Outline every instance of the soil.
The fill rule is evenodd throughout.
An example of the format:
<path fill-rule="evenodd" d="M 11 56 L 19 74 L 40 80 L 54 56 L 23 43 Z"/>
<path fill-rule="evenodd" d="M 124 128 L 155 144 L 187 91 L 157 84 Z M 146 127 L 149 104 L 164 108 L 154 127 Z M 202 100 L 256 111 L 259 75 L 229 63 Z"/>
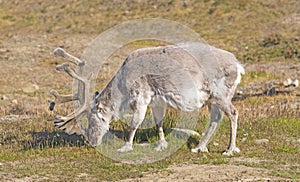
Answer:
<path fill-rule="evenodd" d="M 234 165 L 210 165 L 188 164 L 179 164 L 181 165 L 175 164 L 177 165 L 170 166 L 167 171 L 156 173 L 149 173 L 144 175 L 140 178 L 123 180 L 124 181 L 173 181 L 225 181 L 276 181 L 285 180 L 282 178 L 273 176 L 268 170 L 259 168 L 248 167 L 239 165 L 240 166 Z"/>

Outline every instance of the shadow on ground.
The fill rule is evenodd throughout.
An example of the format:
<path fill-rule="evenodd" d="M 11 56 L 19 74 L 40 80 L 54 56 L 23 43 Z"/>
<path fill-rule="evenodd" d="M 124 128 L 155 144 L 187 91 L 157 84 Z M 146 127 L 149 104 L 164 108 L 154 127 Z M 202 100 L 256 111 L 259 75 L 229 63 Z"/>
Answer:
<path fill-rule="evenodd" d="M 86 145 L 86 143 L 83 136 L 77 135 L 75 134 L 69 135 L 63 132 L 31 132 L 32 140 L 27 140 L 22 142 L 24 149 L 27 150 L 34 148 L 43 148 L 47 147 L 52 148 L 56 147 L 69 146 L 74 146 L 78 147 Z"/>

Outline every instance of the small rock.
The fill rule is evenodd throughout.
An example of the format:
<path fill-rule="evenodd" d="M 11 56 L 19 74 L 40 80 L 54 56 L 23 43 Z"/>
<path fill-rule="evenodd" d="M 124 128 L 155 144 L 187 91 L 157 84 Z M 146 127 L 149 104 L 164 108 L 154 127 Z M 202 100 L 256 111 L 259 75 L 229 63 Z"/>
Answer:
<path fill-rule="evenodd" d="M 248 139 L 245 137 L 243 138 L 242 138 L 241 142 L 244 142 Z"/>
<path fill-rule="evenodd" d="M 291 109 L 296 109 L 300 108 L 300 103 L 290 103 L 289 106 Z"/>
<path fill-rule="evenodd" d="M 23 88 L 22 87 L 22 91 L 25 93 L 29 93 L 27 94 L 33 93 L 39 90 L 39 86 L 35 84 L 34 84 L 27 86 Z"/>
<path fill-rule="evenodd" d="M 12 102 L 14 104 L 18 104 L 18 100 L 17 99 L 13 99 Z"/>
<path fill-rule="evenodd" d="M 270 96 L 276 94 L 277 92 L 276 88 L 274 87 L 272 87 L 272 88 L 266 91 L 266 95 Z"/>
<path fill-rule="evenodd" d="M 299 85 L 299 80 L 297 79 L 295 79 L 292 83 L 293 86 L 298 87 Z"/>
<path fill-rule="evenodd" d="M 135 145 L 142 146 L 150 146 L 150 143 L 147 143 L 146 142 L 137 144 Z"/>
<path fill-rule="evenodd" d="M 245 137 L 250 135 L 248 134 L 250 133 L 243 133 L 243 137 L 244 135 Z M 244 132 L 245 132 L 244 128 L 243 131 Z"/>
<path fill-rule="evenodd" d="M 219 143 L 215 142 L 213 142 L 214 147 L 215 146 L 219 146 Z"/>
<path fill-rule="evenodd" d="M 258 145 L 263 144 L 265 144 L 269 142 L 269 140 L 267 139 L 257 139 L 253 141 L 255 142 L 254 143 Z"/>
<path fill-rule="evenodd" d="M 8 100 L 9 99 L 6 95 L 2 95 L 1 98 L 1 100 Z"/>
<path fill-rule="evenodd" d="M 242 95 L 243 93 L 243 91 L 239 90 L 238 89 L 236 93 L 239 95 Z"/>
<path fill-rule="evenodd" d="M 1 48 L 0 50 L 0 54 L 1 53 L 9 52 L 9 49 Z"/>
<path fill-rule="evenodd" d="M 289 79 L 284 80 L 283 85 L 286 87 L 290 86 L 292 83 L 292 79 L 288 78 Z"/>
<path fill-rule="evenodd" d="M 77 176 L 79 177 L 82 178 L 80 177 L 85 177 L 89 175 L 86 173 L 81 173 Z"/>
<path fill-rule="evenodd" d="M 181 136 L 186 136 L 184 135 L 193 136 L 199 136 L 201 135 L 197 132 L 192 130 L 187 129 L 173 128 L 172 129 L 173 134 Z"/>

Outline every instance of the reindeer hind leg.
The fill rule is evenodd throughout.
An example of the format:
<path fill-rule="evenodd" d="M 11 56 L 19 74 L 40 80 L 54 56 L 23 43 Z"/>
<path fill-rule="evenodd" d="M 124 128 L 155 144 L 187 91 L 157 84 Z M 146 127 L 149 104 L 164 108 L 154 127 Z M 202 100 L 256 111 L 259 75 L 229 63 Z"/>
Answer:
<path fill-rule="evenodd" d="M 193 149 L 191 151 L 196 153 L 197 152 L 208 152 L 207 145 L 215 134 L 216 133 L 218 124 L 219 124 L 223 117 L 223 114 L 220 108 L 215 104 L 211 104 L 209 108 L 210 112 L 210 121 L 208 126 L 206 130 L 204 135 L 199 142 L 199 144 Z"/>
<path fill-rule="evenodd" d="M 158 138 L 159 136 L 158 144 L 154 149 L 154 150 L 159 151 L 165 150 L 168 146 L 168 144 L 166 140 L 165 141 L 164 133 L 162 125 L 163 125 L 163 121 L 166 110 L 166 106 L 153 106 L 155 107 L 151 107 L 152 112 L 154 120 L 155 121 L 156 127 L 158 131 Z"/>

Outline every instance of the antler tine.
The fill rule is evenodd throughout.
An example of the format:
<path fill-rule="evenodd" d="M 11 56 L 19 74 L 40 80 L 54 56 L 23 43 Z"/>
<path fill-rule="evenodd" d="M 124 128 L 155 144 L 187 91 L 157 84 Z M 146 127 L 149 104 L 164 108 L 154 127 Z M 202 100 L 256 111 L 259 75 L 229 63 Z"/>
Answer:
<path fill-rule="evenodd" d="M 76 121 L 76 119 L 79 119 L 83 113 L 87 112 L 87 111 L 89 107 L 88 95 L 90 88 L 90 80 L 82 77 L 77 74 L 70 66 L 69 63 L 64 63 L 61 65 L 59 65 L 55 68 L 59 71 L 63 71 L 65 72 L 73 78 L 77 79 L 79 81 L 83 84 L 83 90 L 82 92 L 83 96 L 82 100 L 83 102 L 79 108 L 77 109 L 72 113 L 67 116 L 63 117 L 64 116 L 56 116 L 55 121 L 55 127 L 59 127 L 60 128 L 62 127 L 68 129 L 72 129 L 68 126 L 73 126 Z M 58 99 L 69 99 L 66 97 L 63 98 L 58 96 L 60 95 L 54 90 L 52 90 L 51 94 Z M 79 99 L 79 95 L 72 95 L 76 96 L 77 101 Z M 59 52 L 57 52 L 61 55 L 65 55 Z M 69 97 L 69 98 L 73 96 L 71 95 L 67 96 Z"/>
<path fill-rule="evenodd" d="M 56 66 L 56 70 L 60 71 L 64 71 L 71 76 L 71 77 L 76 79 L 82 82 L 86 85 L 87 84 L 89 84 L 89 80 L 79 76 L 78 74 L 73 71 L 68 63 L 64 63 L 61 65 Z"/>
<path fill-rule="evenodd" d="M 64 103 L 66 102 L 78 100 L 78 95 L 76 94 L 63 95 L 59 94 L 56 90 L 52 89 L 51 91 L 50 89 L 50 94 L 54 96 L 55 98 L 55 102 L 60 103 Z"/>
<path fill-rule="evenodd" d="M 85 62 L 74 56 L 66 52 L 64 49 L 60 48 L 56 48 L 54 51 L 54 55 L 61 57 L 68 60 L 69 61 L 77 65 L 82 66 L 86 63 Z"/>

